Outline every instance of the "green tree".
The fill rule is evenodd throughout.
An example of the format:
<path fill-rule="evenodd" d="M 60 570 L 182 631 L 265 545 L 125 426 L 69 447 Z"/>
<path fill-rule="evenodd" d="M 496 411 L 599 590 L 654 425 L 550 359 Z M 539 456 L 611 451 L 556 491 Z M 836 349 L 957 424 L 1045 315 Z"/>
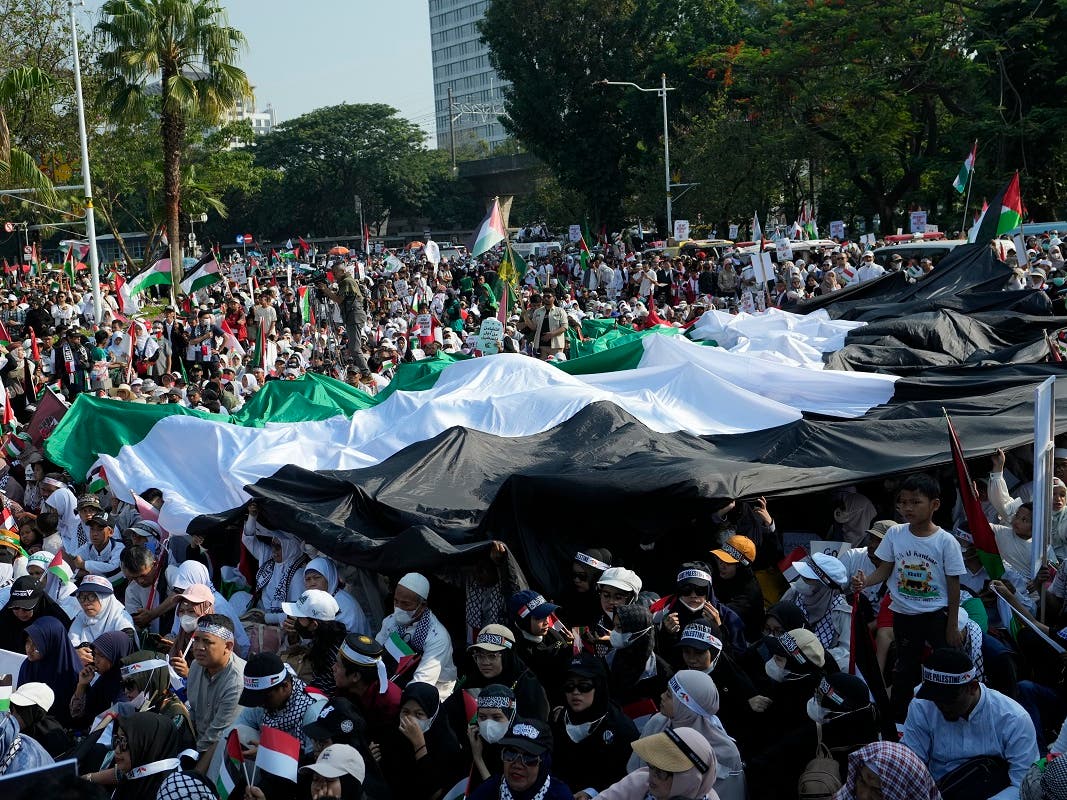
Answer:
<path fill-rule="evenodd" d="M 436 182 L 447 178 L 449 170 L 445 153 L 426 150 L 424 130 L 397 115 L 397 110 L 383 104 L 344 104 L 321 108 L 282 124 L 256 144 L 256 162 L 263 167 L 284 172 L 280 190 L 285 200 L 286 218 L 273 220 L 265 230 L 272 236 L 291 236 L 294 230 L 321 234 L 359 231 L 355 197 L 361 197 L 365 221 L 374 228 L 380 226 L 388 217 L 419 213 Z"/>
<path fill-rule="evenodd" d="M 930 170 L 942 170 L 950 182 L 950 165 L 962 156 L 960 137 L 949 134 L 960 117 L 980 111 L 984 67 L 969 57 L 965 47 L 966 27 L 960 4 L 954 0 L 904 0 L 889 5 L 878 0 L 786 0 L 782 2 L 760 1 L 746 35 L 727 48 L 714 48 L 703 62 L 734 103 L 744 103 L 769 129 L 825 146 L 835 166 L 846 176 L 867 205 L 880 215 L 883 230 L 890 230 L 906 199 L 920 188 L 921 177 Z"/>
<path fill-rule="evenodd" d="M 15 144 L 8 125 L 5 109 L 30 100 L 36 93 L 54 88 L 55 83 L 51 76 L 35 67 L 20 67 L 8 71 L 0 81 L 0 185 L 12 188 L 37 188 L 37 200 L 52 204 L 57 202 L 52 182 L 42 171 L 32 155 Z"/>
<path fill-rule="evenodd" d="M 598 87 L 599 79 L 630 81 L 648 87 L 657 84 L 662 73 L 677 90 L 669 95 L 670 117 L 674 126 L 686 116 L 686 104 L 701 104 L 709 83 L 702 73 L 691 69 L 691 61 L 710 42 L 732 42 L 741 19 L 733 0 L 492 0 L 480 27 L 494 67 L 510 85 L 505 92 L 505 128 L 551 168 L 563 187 L 580 198 L 594 224 L 619 218 L 625 199 L 632 194 L 635 176 L 662 165 L 662 118 L 657 97 L 621 87 Z"/>
<path fill-rule="evenodd" d="M 98 60 L 106 78 L 100 94 L 109 105 L 110 119 L 120 123 L 144 118 L 153 107 L 152 96 L 159 87 L 159 129 L 162 148 L 164 217 L 169 240 L 172 264 L 179 269 L 182 262 L 180 227 L 182 175 L 182 155 L 186 140 L 186 129 L 191 119 L 218 121 L 240 101 L 251 97 L 252 91 L 246 74 L 235 63 L 246 42 L 242 32 L 229 26 L 225 10 L 214 0 L 105 0 L 97 28 L 105 49 Z"/>

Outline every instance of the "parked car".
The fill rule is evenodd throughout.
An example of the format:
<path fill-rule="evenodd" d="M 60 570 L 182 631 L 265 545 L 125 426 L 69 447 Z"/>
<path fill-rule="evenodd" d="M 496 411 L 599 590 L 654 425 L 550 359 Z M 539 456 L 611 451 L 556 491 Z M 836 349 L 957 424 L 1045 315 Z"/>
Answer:
<path fill-rule="evenodd" d="M 888 266 L 893 255 L 899 254 L 905 263 L 914 257 L 917 261 L 928 257 L 935 265 L 945 256 L 958 246 L 968 242 L 964 239 L 952 240 L 914 241 L 888 245 L 873 250 L 876 263 L 884 266 Z"/>

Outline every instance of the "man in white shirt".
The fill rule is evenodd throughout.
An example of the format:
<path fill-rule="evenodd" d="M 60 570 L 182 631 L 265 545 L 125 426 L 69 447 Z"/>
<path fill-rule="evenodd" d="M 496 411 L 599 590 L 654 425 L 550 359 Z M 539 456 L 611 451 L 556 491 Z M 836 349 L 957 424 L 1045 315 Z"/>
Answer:
<path fill-rule="evenodd" d="M 452 694 L 457 676 L 449 633 L 428 607 L 427 602 L 430 588 L 428 579 L 417 573 L 409 573 L 401 578 L 394 592 L 394 613 L 385 618 L 376 639 L 395 658 L 396 641 L 390 639 L 395 634 L 420 657 L 409 679 L 404 680 L 402 675 L 399 683 L 422 682 L 436 685 L 443 701 Z"/>
<path fill-rule="evenodd" d="M 861 265 L 858 270 L 856 276 L 856 281 L 860 283 L 876 279 L 885 274 L 885 269 L 874 261 L 874 257 L 873 253 L 868 251 L 861 256 Z"/>
<path fill-rule="evenodd" d="M 1020 704 L 1008 697 L 979 683 L 970 657 L 961 651 L 943 648 L 934 652 L 924 664 L 922 685 L 910 706 L 904 727 L 902 743 L 914 751 L 928 766 L 935 780 L 942 786 L 961 779 L 964 773 L 979 766 L 988 766 L 989 770 L 973 775 L 962 792 L 954 792 L 949 796 L 1013 800 L 1019 797 L 1022 782 L 1031 765 L 1039 758 L 1035 729 L 1030 717 Z"/>

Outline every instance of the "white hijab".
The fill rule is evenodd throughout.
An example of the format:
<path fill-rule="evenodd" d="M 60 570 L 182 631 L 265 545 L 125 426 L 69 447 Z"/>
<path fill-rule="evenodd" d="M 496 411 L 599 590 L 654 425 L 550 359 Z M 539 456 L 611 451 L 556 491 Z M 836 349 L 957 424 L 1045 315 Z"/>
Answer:
<path fill-rule="evenodd" d="M 102 634 L 110 631 L 135 630 L 135 626 L 131 617 L 126 611 L 123 604 L 112 594 L 100 596 L 101 610 L 96 617 L 88 618 L 83 610 L 78 613 L 71 624 L 68 636 L 72 644 L 76 646 L 81 643 L 94 641 Z"/>
<path fill-rule="evenodd" d="M 54 509 L 59 517 L 57 532 L 63 540 L 65 546 L 69 547 L 71 542 L 77 544 L 78 538 L 77 533 L 81 520 L 77 513 L 77 501 L 70 489 L 64 486 L 56 489 L 48 499 L 44 501 L 44 505 Z"/>

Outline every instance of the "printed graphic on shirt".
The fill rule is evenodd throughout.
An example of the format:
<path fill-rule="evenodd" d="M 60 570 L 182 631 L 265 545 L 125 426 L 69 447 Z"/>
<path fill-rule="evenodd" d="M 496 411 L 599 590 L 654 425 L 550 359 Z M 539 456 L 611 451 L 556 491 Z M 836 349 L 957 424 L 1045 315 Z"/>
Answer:
<path fill-rule="evenodd" d="M 898 579 L 897 586 L 899 593 L 903 596 L 922 600 L 940 598 L 940 593 L 936 584 L 936 580 L 928 563 L 919 557 L 902 560 L 897 573 Z"/>

